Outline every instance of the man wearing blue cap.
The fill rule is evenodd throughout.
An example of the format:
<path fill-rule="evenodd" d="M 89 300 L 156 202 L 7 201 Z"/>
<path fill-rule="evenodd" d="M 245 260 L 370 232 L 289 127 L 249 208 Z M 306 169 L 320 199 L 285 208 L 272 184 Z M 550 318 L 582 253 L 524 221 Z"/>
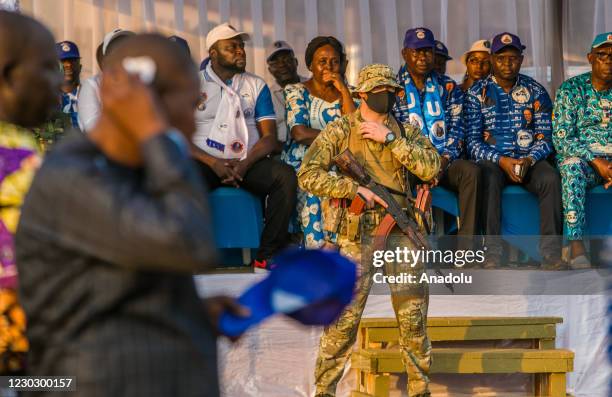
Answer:
<path fill-rule="evenodd" d="M 491 45 L 492 75 L 475 83 L 466 93 L 465 108 L 469 154 L 481 165 L 483 182 L 483 219 L 485 224 L 486 242 L 488 250 L 485 267 L 493 268 L 501 264 L 502 250 L 501 242 L 498 237 L 501 230 L 501 193 L 506 184 L 520 184 L 537 196 L 540 206 L 540 250 L 543 258 L 542 269 L 562 269 L 560 237 L 562 231 L 560 181 L 559 174 L 546 159 L 552 151 L 551 100 L 544 87 L 531 78 L 519 73 L 525 48 L 518 37 L 505 31 L 495 36 Z"/>
<path fill-rule="evenodd" d="M 434 55 L 434 69 L 438 74 L 445 75 L 446 71 L 447 62 L 453 59 L 449 54 L 448 50 L 444 43 L 438 40 L 435 40 Z"/>
<path fill-rule="evenodd" d="M 590 52 L 587 56 L 592 68 L 591 71 L 572 78 L 564 82 L 557 93 L 554 109 L 553 128 L 553 141 L 562 178 L 562 192 L 566 237 L 570 242 L 570 268 L 584 268 L 590 266 L 583 241 L 585 221 L 585 206 L 586 189 L 602 184 L 607 188 L 612 186 L 612 31 L 597 35 L 592 44 Z"/>
<path fill-rule="evenodd" d="M 464 146 L 465 136 L 462 118 L 463 92 L 452 79 L 434 71 L 434 49 L 436 45 L 433 34 L 428 28 L 417 28 L 406 31 L 402 53 L 405 63 L 399 71 L 398 80 L 403 89 L 396 97 L 395 116 L 402 121 L 409 122 L 421 130 L 430 140 L 442 157 L 441 173 L 434 179 L 433 185 L 439 184 L 458 193 L 461 224 L 459 230 L 461 249 L 471 249 L 472 239 L 468 237 L 477 233 L 480 169 L 472 162 L 464 159 Z"/>
<path fill-rule="evenodd" d="M 78 95 L 80 88 L 81 59 L 78 47 L 74 42 L 68 41 L 63 41 L 56 44 L 56 51 L 59 59 L 62 64 L 64 73 L 64 82 L 62 85 L 62 112 L 70 115 L 73 128 L 78 126 Z"/>

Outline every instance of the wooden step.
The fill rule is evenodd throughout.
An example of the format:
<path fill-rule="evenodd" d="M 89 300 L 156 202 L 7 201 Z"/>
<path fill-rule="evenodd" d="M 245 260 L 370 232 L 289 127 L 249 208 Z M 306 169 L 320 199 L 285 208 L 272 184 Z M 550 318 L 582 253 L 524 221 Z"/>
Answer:
<path fill-rule="evenodd" d="M 431 341 L 497 340 L 518 340 L 531 339 L 537 341 L 535 348 L 546 349 L 554 349 L 554 340 L 556 336 L 556 324 L 561 323 L 563 318 L 555 317 L 429 317 L 427 325 L 427 332 Z M 362 348 L 381 347 L 372 344 L 380 343 L 397 342 L 399 337 L 396 318 L 362 318 L 360 325 L 358 346 Z"/>
<path fill-rule="evenodd" d="M 574 352 L 568 350 L 558 349 L 547 349 L 543 350 L 531 349 L 485 349 L 447 348 L 433 348 L 432 353 L 433 357 L 431 373 L 456 373 L 460 374 L 491 373 L 564 373 L 573 371 Z M 361 370 L 372 373 L 401 373 L 405 371 L 401 358 L 399 349 L 360 349 L 353 353 L 352 362 L 352 367 Z"/>

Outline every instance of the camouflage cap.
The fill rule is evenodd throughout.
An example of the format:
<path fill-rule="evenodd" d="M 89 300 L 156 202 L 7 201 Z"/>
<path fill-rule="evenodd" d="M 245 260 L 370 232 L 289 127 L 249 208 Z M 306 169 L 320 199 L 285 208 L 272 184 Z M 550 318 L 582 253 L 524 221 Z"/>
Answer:
<path fill-rule="evenodd" d="M 368 92 L 379 86 L 389 86 L 397 88 L 401 88 L 401 86 L 397 83 L 394 71 L 390 66 L 382 64 L 373 64 L 363 67 L 359 73 L 358 84 L 355 90 L 357 92 Z"/>

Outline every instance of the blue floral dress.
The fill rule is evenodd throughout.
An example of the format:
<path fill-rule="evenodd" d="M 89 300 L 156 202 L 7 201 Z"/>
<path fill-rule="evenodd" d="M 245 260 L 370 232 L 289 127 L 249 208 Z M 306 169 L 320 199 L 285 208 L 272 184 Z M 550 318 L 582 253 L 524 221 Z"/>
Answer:
<path fill-rule="evenodd" d="M 331 103 L 310 94 L 302 82 L 284 87 L 287 116 L 287 125 L 289 132 L 295 125 L 302 125 L 309 128 L 321 130 L 330 122 L 341 117 L 341 107 L 339 99 Z M 296 214 L 293 221 L 293 231 L 303 230 L 305 248 L 319 248 L 326 242 L 322 227 L 322 221 L 321 202 L 320 198 L 298 188 Z M 305 153 L 309 146 L 298 143 L 289 137 L 281 155 L 281 160 L 294 168 L 297 172 L 300 167 Z"/>

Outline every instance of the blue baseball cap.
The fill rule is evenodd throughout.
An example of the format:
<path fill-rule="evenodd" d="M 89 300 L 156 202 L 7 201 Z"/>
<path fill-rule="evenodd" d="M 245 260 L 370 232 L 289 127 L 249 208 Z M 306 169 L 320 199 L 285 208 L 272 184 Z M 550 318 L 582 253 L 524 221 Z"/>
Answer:
<path fill-rule="evenodd" d="M 276 267 L 269 273 L 268 277 L 251 287 L 238 298 L 238 302 L 249 309 L 251 313 L 249 317 L 239 317 L 227 312 L 222 315 L 219 325 L 221 332 L 228 336 L 238 336 L 252 326 L 277 313 L 283 313 L 306 325 L 328 325 L 335 321 L 352 299 L 357 276 L 356 266 L 352 261 L 336 252 L 320 250 L 288 250 L 275 258 Z"/>
<path fill-rule="evenodd" d="M 403 46 L 404 44 L 404 48 L 410 48 L 415 49 L 431 47 L 435 47 L 435 40 L 432 31 L 428 29 L 423 27 L 417 28 L 406 30 Z"/>
<path fill-rule="evenodd" d="M 597 35 L 593 41 L 592 46 L 591 44 L 591 49 L 596 48 L 605 44 L 612 44 L 612 32 L 605 32 L 607 33 L 602 33 Z"/>
<path fill-rule="evenodd" d="M 517 49 L 522 53 L 526 46 L 522 45 L 521 41 L 519 37 L 513 34 L 507 32 L 503 32 L 495 36 L 491 42 L 491 53 L 496 53 L 505 47 L 509 46 L 513 47 Z"/>
<path fill-rule="evenodd" d="M 55 44 L 57 56 L 61 60 L 68 59 L 81 58 L 78 47 L 74 42 L 68 41 L 62 41 Z"/>
<path fill-rule="evenodd" d="M 169 40 L 174 42 L 178 44 L 185 49 L 190 56 L 191 56 L 191 53 L 190 48 L 188 43 L 185 39 L 181 37 L 176 35 L 171 35 L 173 36 L 168 37 Z"/>
<path fill-rule="evenodd" d="M 449 56 L 449 52 L 447 48 L 444 43 L 438 40 L 435 40 L 435 44 L 434 51 L 436 55 L 441 55 L 445 57 L 447 61 L 453 59 L 453 58 Z"/>

